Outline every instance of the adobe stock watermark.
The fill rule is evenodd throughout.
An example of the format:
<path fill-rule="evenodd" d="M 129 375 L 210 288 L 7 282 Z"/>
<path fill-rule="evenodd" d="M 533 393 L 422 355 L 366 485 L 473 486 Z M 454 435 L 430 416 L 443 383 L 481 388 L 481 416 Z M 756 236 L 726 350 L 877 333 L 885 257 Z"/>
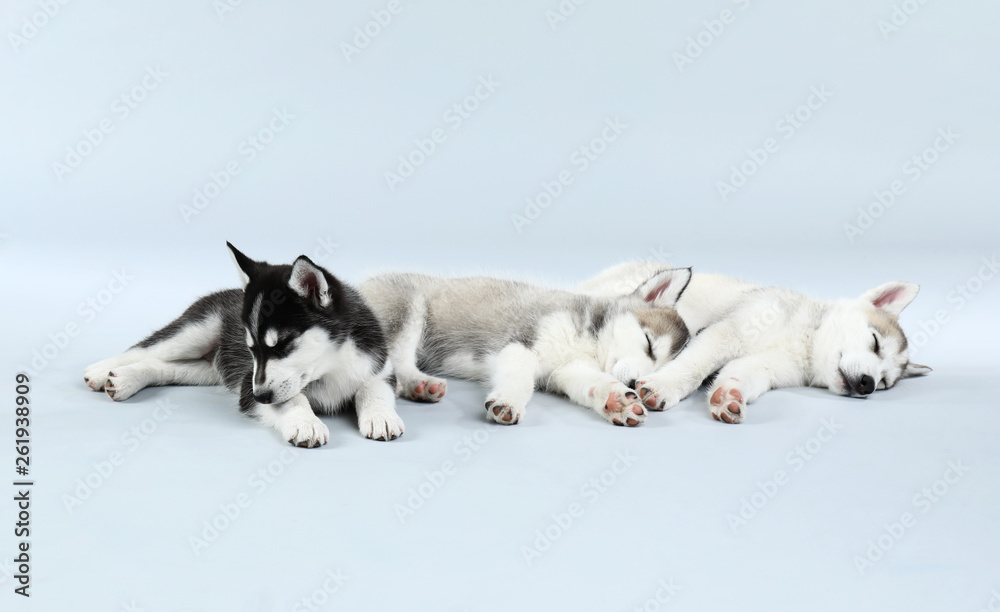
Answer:
<path fill-rule="evenodd" d="M 453 459 L 444 460 L 437 470 L 425 471 L 423 481 L 416 486 L 408 489 L 405 503 L 395 503 L 394 511 L 400 523 L 404 523 L 411 518 L 452 478 L 457 474 L 461 466 L 469 462 L 477 451 L 489 442 L 490 436 L 487 428 L 481 427 L 454 444 L 452 448 Z"/>
<path fill-rule="evenodd" d="M 146 66 L 146 72 L 136 85 L 114 99 L 110 106 L 111 114 L 97 121 L 93 126 L 83 130 L 82 137 L 73 144 L 66 146 L 66 155 L 60 160 L 52 163 L 52 169 L 58 182 L 63 183 L 66 176 L 76 171 L 86 159 L 95 153 L 105 142 L 107 137 L 117 129 L 120 123 L 129 118 L 149 96 L 151 92 L 156 91 L 169 74 L 159 66 Z"/>
<path fill-rule="evenodd" d="M 904 0 L 903 2 L 893 5 L 892 10 L 887 19 L 879 19 L 876 24 L 883 39 L 887 41 L 890 39 L 890 35 L 894 34 L 910 22 L 910 18 L 916 15 L 927 2 L 929 0 Z"/>
<path fill-rule="evenodd" d="M 862 576 L 889 552 L 918 522 L 916 514 L 908 511 L 902 513 L 896 521 L 884 524 L 882 533 L 868 541 L 868 545 L 863 554 L 856 554 L 852 560 L 858 573 Z M 969 466 L 964 465 L 961 460 L 948 461 L 942 476 L 920 490 L 911 499 L 912 506 L 922 514 L 926 514 L 950 492 L 953 486 L 960 482 L 970 470 Z"/>
<path fill-rule="evenodd" d="M 212 5 L 220 21 L 224 21 L 227 15 L 228 15 L 235 11 L 236 9 L 244 4 L 245 0 L 213 0 Z"/>
<path fill-rule="evenodd" d="M 873 193 L 874 199 L 865 207 L 859 206 L 854 223 L 844 223 L 843 230 L 849 242 L 853 244 L 858 237 L 862 236 L 897 202 L 897 198 L 908 191 L 907 182 L 902 178 L 895 178 L 883 189 L 878 189 Z M 917 183 L 941 158 L 944 153 L 948 152 L 961 137 L 951 126 L 937 130 L 937 135 L 931 144 L 905 162 L 901 169 L 902 176 L 909 179 L 909 186 Z"/>
<path fill-rule="evenodd" d="M 8 33 L 8 39 L 15 54 L 20 55 L 21 49 L 34 39 L 51 23 L 52 19 L 59 15 L 70 0 L 38 0 L 38 9 L 29 16 L 23 18 L 20 27 Z"/>
<path fill-rule="evenodd" d="M 721 37 L 728 27 L 736 22 L 740 14 L 750 6 L 752 0 L 731 0 L 738 10 L 728 8 L 722 9 L 716 17 L 702 22 L 704 29 L 686 39 L 687 44 L 681 52 L 676 51 L 671 55 L 679 72 L 683 73 L 686 67 L 692 64 L 704 54 L 705 50 Z"/>
<path fill-rule="evenodd" d="M 993 589 L 990 594 L 990 599 L 986 603 L 984 607 L 980 608 L 977 612 L 1000 612 L 1000 590 L 996 589 Z"/>
<path fill-rule="evenodd" d="M 569 168 L 559 171 L 552 180 L 543 180 L 539 191 L 525 199 L 526 203 L 519 212 L 511 213 L 511 221 L 515 229 L 519 234 L 541 216 L 542 212 L 554 203 L 577 178 L 591 167 L 607 150 L 609 145 L 617 140 L 629 126 L 616 117 L 606 118 L 601 132 L 585 144 L 575 149 L 569 156 Z"/>
<path fill-rule="evenodd" d="M 77 318 L 69 321 L 56 331 L 48 334 L 47 341 L 40 347 L 33 350 L 30 359 L 31 368 L 20 366 L 18 370 L 28 373 L 32 378 L 45 369 L 68 347 L 72 340 L 80 335 L 85 327 L 94 321 L 134 279 L 125 269 L 112 272 L 111 277 L 104 287 L 79 303 L 75 311 Z"/>
<path fill-rule="evenodd" d="M 572 501 L 563 512 L 557 512 L 550 515 L 551 521 L 545 527 L 535 530 L 531 545 L 521 545 L 521 555 L 526 565 L 530 567 L 584 516 L 587 506 L 593 505 L 613 487 L 618 481 L 638 460 L 630 451 L 618 451 L 607 468 L 581 486 L 579 495 L 586 501 L 586 505 L 581 501 Z"/>
<path fill-rule="evenodd" d="M 740 499 L 737 510 L 726 515 L 726 519 L 731 531 L 735 534 L 757 516 L 759 512 L 773 500 L 781 489 L 790 482 L 790 474 L 784 470 L 775 470 L 770 478 L 757 482 L 756 491 L 749 495 Z M 823 420 L 816 433 L 801 444 L 797 445 L 785 455 L 785 463 L 790 467 L 793 474 L 799 472 L 814 458 L 818 455 L 825 445 L 832 441 L 843 427 L 832 418 Z"/>
<path fill-rule="evenodd" d="M 781 144 L 777 137 L 767 137 L 759 147 L 747 149 L 747 157 L 737 165 L 730 166 L 731 171 L 727 180 L 716 181 L 716 187 L 723 201 L 728 201 L 729 197 L 746 185 L 750 177 L 756 174 L 780 149 Z M 816 112 L 823 108 L 834 94 L 823 85 L 812 87 L 804 102 L 785 114 L 775 125 L 775 130 L 784 142 L 790 140 L 814 118 Z"/>
<path fill-rule="evenodd" d="M 65 493 L 60 497 L 68 514 L 72 514 L 79 509 L 93 496 L 94 492 L 101 488 L 118 472 L 122 465 L 148 441 L 173 414 L 176 407 L 169 400 L 163 399 L 156 402 L 156 406 L 150 415 L 132 426 L 120 436 L 120 448 L 109 453 L 106 458 L 91 465 L 92 470 L 83 477 L 76 479 L 73 493 Z"/>
<path fill-rule="evenodd" d="M 555 31 L 559 25 L 566 23 L 571 16 L 574 15 L 579 7 L 587 3 L 588 0 L 561 0 L 555 7 L 545 11 L 544 16 L 551 30 Z"/>
<path fill-rule="evenodd" d="M 446 127 L 437 127 L 431 130 L 427 137 L 414 139 L 414 148 L 398 157 L 395 169 L 385 171 L 384 179 L 390 191 L 395 192 L 398 186 L 406 181 L 436 153 L 439 147 L 448 140 L 449 134 L 457 131 L 481 108 L 482 104 L 491 98 L 502 83 L 495 80 L 493 74 L 479 77 L 478 83 L 470 94 L 453 104 L 441 116 Z"/>
<path fill-rule="evenodd" d="M 313 261 L 317 263 L 321 263 L 331 257 L 335 251 L 339 249 L 341 245 L 339 243 L 335 243 L 329 236 L 318 238 L 312 251 L 310 256 Z"/>
<path fill-rule="evenodd" d="M 661 610 L 676 597 L 677 593 L 682 589 L 671 579 L 665 580 L 661 579 L 657 581 L 658 587 L 653 595 L 640 605 L 633 607 L 634 612 L 658 612 Z"/>
<path fill-rule="evenodd" d="M 363 24 L 355 28 L 354 37 L 349 41 L 341 42 L 340 48 L 347 62 L 351 63 L 354 57 L 361 54 L 394 20 L 403 10 L 404 6 L 401 0 L 390 0 L 383 9 L 374 10 L 370 12 L 371 18 Z"/>
<path fill-rule="evenodd" d="M 222 534 L 234 525 L 252 505 L 255 499 L 259 498 L 285 473 L 286 469 L 296 461 L 297 455 L 289 449 L 284 449 L 276 458 L 254 472 L 247 479 L 248 490 L 242 491 L 218 505 L 218 512 L 203 522 L 198 532 L 189 536 L 188 543 L 194 556 L 199 556 L 220 538 Z"/>
<path fill-rule="evenodd" d="M 667 251 L 663 244 L 655 247 L 648 247 L 647 251 L 640 257 L 635 257 L 636 261 L 641 261 L 644 257 L 647 261 L 663 263 L 664 270 L 674 266 L 670 262 L 673 257 L 673 252 Z M 636 280 L 616 275 L 611 293 L 613 295 L 627 295 L 635 292 L 642 282 Z"/>
<path fill-rule="evenodd" d="M 331 597 L 339 592 L 350 578 L 341 569 L 335 571 L 327 570 L 324 575 L 320 586 L 301 598 L 290 610 L 290 612 L 317 612 L 330 601 Z"/>
<path fill-rule="evenodd" d="M 190 201 L 182 203 L 177 208 L 185 223 L 190 224 L 192 218 L 204 212 L 232 183 L 235 177 L 242 173 L 245 167 L 255 161 L 266 148 L 274 142 L 276 136 L 287 129 L 296 116 L 284 108 L 274 108 L 265 125 L 240 142 L 236 149 L 236 155 L 220 168 L 209 173 L 209 180 L 201 186 L 194 189 Z"/>
<path fill-rule="evenodd" d="M 963 282 L 956 285 L 946 296 L 947 303 L 953 305 L 949 308 L 942 308 L 935 311 L 932 317 L 923 320 L 918 323 L 918 330 L 908 335 L 909 343 L 909 357 L 914 357 L 948 324 L 952 321 L 952 315 L 962 310 L 979 295 L 986 285 L 1000 274 L 1000 261 L 996 252 L 989 256 L 982 256 L 977 271 Z"/>

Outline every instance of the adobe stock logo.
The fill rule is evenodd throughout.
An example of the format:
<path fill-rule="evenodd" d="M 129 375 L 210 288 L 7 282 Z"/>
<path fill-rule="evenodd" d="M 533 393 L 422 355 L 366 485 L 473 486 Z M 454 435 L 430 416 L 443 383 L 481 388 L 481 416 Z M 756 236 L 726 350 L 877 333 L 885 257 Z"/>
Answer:
<path fill-rule="evenodd" d="M 764 140 L 759 148 L 747 148 L 746 158 L 738 164 L 730 166 L 730 173 L 726 180 L 718 180 L 715 187 L 723 201 L 727 201 L 748 183 L 749 179 L 768 163 L 776 153 L 780 152 L 781 144 L 777 138 L 769 137 Z M 775 123 L 775 131 L 782 136 L 782 141 L 789 141 L 812 120 L 835 94 L 823 84 L 811 87 L 809 94 L 803 102 L 790 111 Z"/>
<path fill-rule="evenodd" d="M 70 0 L 40 0 L 38 3 L 39 9 L 30 16 L 23 18 L 20 28 L 8 33 L 8 39 L 16 55 L 20 55 L 20 50 L 36 37 L 50 23 L 52 18 L 61 13 L 63 7 L 68 4 Z M 5 7 L 5 11 L 10 10 Z"/>
<path fill-rule="evenodd" d="M 66 154 L 61 160 L 52 163 L 52 169 L 58 182 L 63 183 L 66 176 L 72 173 L 105 142 L 107 136 L 114 132 L 119 124 L 129 118 L 136 109 L 148 98 L 150 93 L 156 90 L 169 74 L 158 65 L 147 67 L 144 75 L 136 85 L 126 92 L 116 97 L 110 106 L 111 116 L 100 119 L 94 127 L 86 128 L 82 131 L 82 138 L 65 148 Z"/>

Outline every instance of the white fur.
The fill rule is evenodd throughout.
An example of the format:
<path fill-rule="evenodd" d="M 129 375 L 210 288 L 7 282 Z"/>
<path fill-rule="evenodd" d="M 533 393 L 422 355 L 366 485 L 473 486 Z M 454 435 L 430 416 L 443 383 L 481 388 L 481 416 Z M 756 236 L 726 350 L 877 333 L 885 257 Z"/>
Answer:
<path fill-rule="evenodd" d="M 745 416 L 745 406 L 770 389 L 806 385 L 825 387 L 841 395 L 867 395 L 853 390 L 849 383 L 869 375 L 876 384 L 875 389 L 884 389 L 904 377 L 928 373 L 931 368 L 909 363 L 904 345 L 905 339 L 895 325 L 899 312 L 916 297 L 918 287 L 910 283 L 888 283 L 871 290 L 854 300 L 818 301 L 801 294 L 777 288 L 761 288 L 746 282 L 715 275 L 698 273 L 693 278 L 675 307 L 695 337 L 678 357 L 638 382 L 644 400 L 654 396 L 657 410 L 670 408 L 698 388 L 715 370 L 719 372 L 708 395 L 713 417 L 728 422 L 740 422 Z M 617 295 L 663 266 L 652 262 L 636 262 L 618 265 L 581 284 L 576 290 L 589 295 Z M 874 339 L 878 339 L 880 354 L 873 352 Z M 880 333 L 880 328 L 888 328 L 890 333 Z"/>
<path fill-rule="evenodd" d="M 254 416 L 267 425 L 278 431 L 282 438 L 294 445 L 310 448 L 321 446 L 327 443 L 329 436 L 329 429 L 314 413 L 307 398 L 300 393 L 282 404 L 274 405 L 264 405 L 258 404 L 254 411 Z"/>
<path fill-rule="evenodd" d="M 290 276 L 289 285 L 294 291 L 302 297 L 307 298 L 314 292 L 320 306 L 325 307 L 329 306 L 332 301 L 329 291 L 329 285 L 322 271 L 304 258 L 300 258 L 294 262 Z"/>
<path fill-rule="evenodd" d="M 151 373 L 155 368 L 165 362 L 191 362 L 203 359 L 205 355 L 206 338 L 217 337 L 221 323 L 221 318 L 217 316 L 210 316 L 199 322 L 190 324 L 174 336 L 169 343 L 159 343 L 147 348 L 132 348 L 114 357 L 92 364 L 86 368 L 84 374 L 86 384 L 96 391 L 105 391 L 110 371 L 151 360 L 142 370 L 137 369 L 130 372 L 131 381 L 120 381 L 123 397 L 112 396 L 120 401 L 144 387 L 159 384 L 168 384 L 169 376 Z M 190 369 L 171 370 L 184 377 L 189 376 Z M 135 389 L 127 392 L 146 378 L 150 381 Z M 216 382 L 200 384 L 219 384 Z M 137 375 L 140 371 L 145 373 Z"/>

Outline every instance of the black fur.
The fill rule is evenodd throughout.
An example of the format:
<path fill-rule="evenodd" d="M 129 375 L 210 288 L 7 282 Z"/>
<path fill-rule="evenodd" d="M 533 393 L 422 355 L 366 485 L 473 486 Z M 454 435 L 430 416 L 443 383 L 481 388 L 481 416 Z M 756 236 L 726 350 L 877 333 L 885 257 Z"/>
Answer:
<path fill-rule="evenodd" d="M 381 326 L 372 311 L 358 292 L 306 258 L 301 257 L 323 275 L 329 287 L 330 304 L 322 306 L 318 295 L 301 296 L 289 286 L 292 270 L 292 265 L 272 265 L 252 260 L 227 243 L 240 267 L 249 278 L 246 288 L 221 291 L 200 298 L 178 318 L 136 345 L 140 348 L 147 348 L 172 338 L 192 323 L 202 323 L 217 316 L 220 322 L 217 335 L 206 340 L 201 357 L 211 362 L 227 388 L 239 394 L 240 411 L 248 413 L 256 406 L 252 390 L 253 363 L 256 356 L 261 373 L 268 358 L 279 358 L 292 350 L 295 336 L 310 328 L 319 328 L 325 331 L 334 345 L 351 339 L 359 350 L 369 355 L 374 363 L 373 374 L 382 370 L 387 360 L 386 340 Z M 254 338 L 253 349 L 247 347 L 246 330 L 254 326 L 263 334 L 266 329 L 274 328 L 285 334 L 274 347 L 267 347 L 262 337 Z M 262 296 L 256 325 L 250 326 L 250 319 L 257 296 Z"/>

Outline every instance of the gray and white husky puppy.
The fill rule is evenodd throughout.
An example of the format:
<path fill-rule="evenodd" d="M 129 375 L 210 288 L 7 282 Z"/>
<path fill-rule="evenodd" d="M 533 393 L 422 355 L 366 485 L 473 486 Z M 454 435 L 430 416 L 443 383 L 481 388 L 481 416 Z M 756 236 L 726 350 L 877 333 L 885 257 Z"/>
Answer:
<path fill-rule="evenodd" d="M 302 255 L 291 265 L 272 265 L 250 259 L 227 242 L 244 277 L 244 288 L 217 292 L 197 300 L 179 318 L 121 354 L 86 367 L 84 380 L 93 390 L 104 391 L 114 400 L 123 401 L 149 385 L 222 385 L 239 394 L 239 410 L 275 429 L 284 439 L 299 447 L 318 447 L 328 442 L 329 430 L 314 412 L 332 413 L 353 402 L 356 407 L 361 433 L 371 439 L 391 440 L 403 434 L 403 423 L 395 411 L 395 394 L 382 327 L 357 291 Z"/>
<path fill-rule="evenodd" d="M 900 379 L 929 373 L 931 368 L 908 361 L 907 340 L 898 322 L 899 313 L 916 297 L 920 286 L 905 282 L 889 282 L 874 288 L 857 298 L 834 301 L 820 301 L 789 290 L 761 286 L 717 275 L 696 273 L 676 309 L 695 335 L 681 356 L 640 380 L 636 386 L 646 406 L 653 410 L 665 410 L 677 404 L 718 371 L 707 397 L 713 418 L 728 423 L 739 423 L 746 417 L 746 405 L 771 389 L 796 386 L 823 386 L 838 394 L 859 398 L 894 386 Z M 653 262 L 632 262 L 613 267 L 576 287 L 583 295 L 620 295 L 637 279 L 646 278 L 664 266 Z"/>
<path fill-rule="evenodd" d="M 688 330 L 672 307 L 691 279 L 690 269 L 659 270 L 637 283 L 629 296 L 595 298 L 510 280 L 484 277 L 442 278 L 417 274 L 384 274 L 362 283 L 360 290 L 385 327 L 400 395 L 418 401 L 438 401 L 444 394 L 447 382 L 423 372 L 487 382 L 492 386 L 485 404 L 489 418 L 501 424 L 518 424 L 535 387 L 565 395 L 573 402 L 588 407 L 615 425 L 635 426 L 643 422 L 647 412 L 630 386 L 638 376 L 654 371 L 678 353 L 688 340 Z"/>

